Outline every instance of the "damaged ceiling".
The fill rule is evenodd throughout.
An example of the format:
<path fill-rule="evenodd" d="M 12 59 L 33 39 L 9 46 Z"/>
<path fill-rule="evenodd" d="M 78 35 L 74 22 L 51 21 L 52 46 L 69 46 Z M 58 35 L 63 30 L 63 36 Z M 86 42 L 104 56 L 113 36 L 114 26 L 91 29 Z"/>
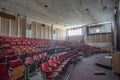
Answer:
<path fill-rule="evenodd" d="M 9 12 L 26 16 L 30 18 L 32 18 L 38 20 L 43 23 L 50 25 L 53 24 L 55 26 L 65 27 L 80 26 L 90 24 L 105 22 L 109 21 L 113 21 L 114 3 L 114 1 L 112 0 L 0 0 L 0 9 L 4 11 L 8 11 Z"/>

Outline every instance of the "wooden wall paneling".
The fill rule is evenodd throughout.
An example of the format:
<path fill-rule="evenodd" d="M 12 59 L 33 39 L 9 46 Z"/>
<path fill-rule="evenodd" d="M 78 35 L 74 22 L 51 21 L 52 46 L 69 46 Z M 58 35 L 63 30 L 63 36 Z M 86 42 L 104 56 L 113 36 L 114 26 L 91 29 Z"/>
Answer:
<path fill-rule="evenodd" d="M 52 28 L 53 27 L 49 26 L 49 39 L 52 39 Z"/>
<path fill-rule="evenodd" d="M 9 25 L 9 36 L 11 37 L 12 36 L 11 33 L 11 20 L 10 18 Z"/>
<path fill-rule="evenodd" d="M 5 36 L 9 36 L 9 27 L 10 21 L 9 23 L 10 20 L 6 18 L 1 17 L 1 25 L 2 29 L 1 30 L 1 34 Z"/>
<path fill-rule="evenodd" d="M 44 38 L 47 39 L 47 25 L 45 25 L 44 30 Z"/>
<path fill-rule="evenodd" d="M 120 52 L 116 52 L 112 54 L 112 63 L 113 71 L 116 73 L 120 74 Z"/>
<path fill-rule="evenodd" d="M 53 39 L 53 37 L 54 31 L 53 33 L 54 29 L 53 31 L 53 25 L 51 25 L 51 39 Z"/>
<path fill-rule="evenodd" d="M 4 18 L 11 19 L 13 19 L 14 21 L 15 17 L 16 16 L 3 12 L 0 11 L 0 16 Z"/>
<path fill-rule="evenodd" d="M 31 25 L 32 31 L 32 38 L 35 38 L 36 36 L 36 22 L 32 21 Z"/>
<path fill-rule="evenodd" d="M 45 38 L 45 27 L 43 26 L 41 26 L 41 38 Z"/>
<path fill-rule="evenodd" d="M 16 37 L 18 36 L 18 19 L 17 16 L 15 20 L 11 20 L 11 36 Z"/>
<path fill-rule="evenodd" d="M 3 35 L 1 34 L 2 32 L 1 21 L 1 16 L 0 19 L 0 35 Z"/>
<path fill-rule="evenodd" d="M 101 35 L 93 35 L 87 36 L 86 41 L 87 39 L 87 42 L 97 43 L 108 42 L 113 42 L 111 41 L 112 35 L 110 34 L 105 34 Z"/>
<path fill-rule="evenodd" d="M 90 42 L 92 42 L 94 38 L 91 36 L 90 37 Z"/>
<path fill-rule="evenodd" d="M 103 41 L 109 42 L 108 37 L 109 39 L 109 35 L 103 35 Z M 105 38 L 104 39 L 104 37 L 105 37 Z"/>
<path fill-rule="evenodd" d="M 49 33 L 48 36 L 49 34 L 49 39 L 51 39 L 51 27 L 49 25 Z"/>
<path fill-rule="evenodd" d="M 100 35 L 100 41 L 101 43 L 106 41 L 106 35 Z"/>
<path fill-rule="evenodd" d="M 47 39 L 49 39 L 49 26 L 47 26 Z"/>
<path fill-rule="evenodd" d="M 112 42 L 112 34 L 109 34 L 108 37 L 108 42 Z"/>
<path fill-rule="evenodd" d="M 19 30 L 20 34 L 19 32 L 21 38 L 22 37 L 26 37 L 26 18 L 20 18 L 20 27 L 19 28 L 20 32 Z"/>
<path fill-rule="evenodd" d="M 48 36 L 49 32 L 48 34 L 49 30 L 49 27 L 47 26 L 45 26 L 45 38 L 48 39 L 49 38 Z"/>
<path fill-rule="evenodd" d="M 49 38 L 49 31 L 50 33 L 49 28 L 50 26 L 48 26 L 48 40 Z"/>
<path fill-rule="evenodd" d="M 57 41 L 58 37 L 58 28 L 56 28 L 55 31 L 55 38 Z"/>
<path fill-rule="evenodd" d="M 37 30 L 36 28 L 37 33 L 36 37 L 39 38 L 41 38 L 41 24 L 39 23 L 37 23 Z"/>

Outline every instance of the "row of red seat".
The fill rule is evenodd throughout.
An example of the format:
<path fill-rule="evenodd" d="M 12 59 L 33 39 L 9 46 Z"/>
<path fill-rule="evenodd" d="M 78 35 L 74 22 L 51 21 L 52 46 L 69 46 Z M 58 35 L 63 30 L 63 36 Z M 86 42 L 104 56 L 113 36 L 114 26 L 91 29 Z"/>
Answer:
<path fill-rule="evenodd" d="M 48 78 L 53 78 L 54 74 L 58 74 L 60 73 L 62 69 L 64 69 L 67 64 L 73 60 L 79 55 L 77 51 L 74 50 L 69 52 L 60 54 L 55 57 L 50 58 L 50 56 L 49 55 L 45 53 L 41 54 L 36 54 L 36 52 L 40 53 L 40 51 L 47 50 L 48 50 L 55 47 L 56 48 L 64 48 L 70 46 L 68 47 L 73 47 L 77 49 L 80 49 L 84 51 L 92 50 L 90 46 L 78 43 L 75 43 L 68 41 L 53 40 L 43 39 L 25 38 L 20 38 L 6 37 L 2 36 L 1 38 L 0 36 L 0 62 L 4 62 L 5 63 L 0 63 L 1 66 L 0 67 L 2 66 L 5 67 L 0 69 L 0 80 L 11 80 L 10 76 L 9 78 L 7 72 L 6 68 L 7 70 L 8 68 L 6 65 L 10 65 L 8 66 L 12 75 L 12 80 L 16 80 L 21 77 L 25 75 L 26 79 L 27 80 L 32 73 L 33 72 L 38 70 L 41 66 L 41 71 L 45 74 L 45 78 L 50 79 Z M 4 69 L 5 73 L 5 75 L 2 75 L 2 69 Z M 21 57 L 22 61 L 17 58 L 20 57 Z M 11 64 L 13 65 L 11 68 Z M 20 61 L 20 66 L 19 64 Z M 25 61 L 24 59 L 25 57 Z M 26 67 L 26 71 L 25 69 Z M 50 68 L 52 69 L 49 69 Z"/>
<path fill-rule="evenodd" d="M 60 72 L 74 59 L 78 57 L 79 53 L 77 51 L 73 50 L 73 51 L 68 52 L 60 54 L 61 55 L 57 55 L 57 56 L 52 58 L 45 62 L 41 64 L 41 70 L 43 75 L 44 73 L 44 78 L 45 80 L 50 79 L 54 78 L 53 79 L 58 75 L 59 75 Z"/>
<path fill-rule="evenodd" d="M 5 51 L 4 54 L 7 55 L 16 55 L 14 54 L 19 55 L 23 55 L 27 53 L 27 54 L 31 54 L 32 53 L 33 54 L 37 52 L 44 51 L 51 49 L 54 49 L 54 47 L 57 48 L 64 48 L 61 43 L 61 45 L 54 45 L 54 40 L 42 39 L 27 38 L 19 38 L 9 37 L 1 36 L 0 39 L 2 49 Z M 2 52 L 4 51 L 0 51 L 0 53 L 4 53 Z"/>
<path fill-rule="evenodd" d="M 28 77 L 30 76 L 24 76 L 26 75 L 30 75 L 29 74 L 32 68 L 34 71 L 37 67 L 34 66 L 38 66 L 39 69 L 40 64 L 48 59 L 49 59 L 48 54 L 46 53 L 41 53 L 43 54 L 36 55 L 29 57 L 25 58 L 25 59 L 24 63 L 22 60 L 15 58 L 14 60 L 12 57 L 11 61 L 9 58 L 9 61 L 7 63 L 5 62 L 0 63 L 0 80 L 17 80 L 21 78 L 21 77 L 25 77 L 23 76 Z M 29 72 L 25 70 L 25 69 L 29 68 Z M 8 75 L 8 71 L 9 71 L 11 76 Z M 34 64 L 37 62 L 40 62 L 38 64 Z"/>
<path fill-rule="evenodd" d="M 45 72 L 45 76 L 44 77 L 48 79 L 49 78 L 53 78 L 54 74 L 57 74 L 62 71 L 63 67 L 64 69 L 65 67 L 71 60 L 75 58 L 79 55 L 77 51 L 73 50 L 73 51 L 66 52 L 58 55 L 56 57 L 52 57 L 50 60 L 49 57 L 47 53 L 40 54 L 25 58 L 25 60 L 23 64 L 22 60 L 17 59 L 8 61 L 8 64 L 4 63 L 0 63 L 0 80 L 17 80 L 24 76 L 25 76 L 25 79 L 28 80 L 29 78 L 29 74 L 30 76 L 31 71 L 35 71 L 40 68 L 42 69 L 40 69 L 44 74 Z M 8 69 L 10 72 L 11 76 L 8 75 Z M 9 65 L 8 67 L 7 69 L 7 65 Z M 49 69 L 50 67 L 51 69 L 51 70 Z"/>

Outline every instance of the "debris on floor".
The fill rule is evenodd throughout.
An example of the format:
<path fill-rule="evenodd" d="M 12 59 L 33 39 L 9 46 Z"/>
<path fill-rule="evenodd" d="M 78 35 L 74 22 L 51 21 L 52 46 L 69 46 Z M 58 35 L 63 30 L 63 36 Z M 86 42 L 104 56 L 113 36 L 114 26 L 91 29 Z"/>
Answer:
<path fill-rule="evenodd" d="M 103 71 L 95 71 L 94 74 L 97 75 L 105 75 L 107 74 Z"/>

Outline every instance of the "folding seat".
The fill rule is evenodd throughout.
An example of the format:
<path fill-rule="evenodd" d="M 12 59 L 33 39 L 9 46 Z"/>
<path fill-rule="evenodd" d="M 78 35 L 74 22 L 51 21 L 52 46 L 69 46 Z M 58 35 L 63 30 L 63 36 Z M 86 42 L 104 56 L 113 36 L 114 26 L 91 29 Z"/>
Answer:
<path fill-rule="evenodd" d="M 37 70 L 39 68 L 40 64 L 39 62 L 40 60 L 38 55 L 34 55 L 33 58 L 33 59 L 35 63 L 35 70 Z"/>
<path fill-rule="evenodd" d="M 48 60 L 48 65 L 51 67 L 52 71 L 60 72 L 61 71 L 63 67 L 60 65 L 56 65 L 58 64 L 54 63 L 53 59 L 49 59 L 51 60 Z"/>
<path fill-rule="evenodd" d="M 23 41 L 22 44 L 25 45 L 28 43 L 25 41 Z"/>
<path fill-rule="evenodd" d="M 44 61 L 44 54 L 43 53 L 38 55 L 40 60 L 39 63 L 43 63 Z"/>
<path fill-rule="evenodd" d="M 53 79 L 58 75 L 58 72 L 52 71 L 49 67 L 47 62 L 43 62 L 45 63 L 42 63 L 40 67 L 41 67 L 42 75 L 43 73 L 44 80 Z"/>
<path fill-rule="evenodd" d="M 32 57 L 29 57 L 25 58 L 25 63 L 24 61 L 26 68 L 26 74 L 25 72 L 26 76 L 26 79 L 29 79 L 29 76 L 33 75 L 33 74 L 35 71 L 34 72 L 35 68 L 35 64 Z"/>
<path fill-rule="evenodd" d="M 15 55 L 14 49 L 10 48 L 6 49 L 4 49 L 4 55 L 8 56 L 11 55 Z"/>
<path fill-rule="evenodd" d="M 11 41 L 10 43 L 12 46 L 16 45 L 16 42 L 15 41 Z"/>
<path fill-rule="evenodd" d="M 59 57 L 55 57 L 54 56 L 53 61 L 57 66 L 58 67 L 62 67 L 60 68 L 66 67 L 64 66 L 68 63 L 64 61 L 60 62 L 61 61 L 57 58 Z"/>
<path fill-rule="evenodd" d="M 25 54 L 25 51 L 19 47 L 15 49 L 15 52 L 19 59 L 20 58 L 23 62 L 24 60 L 27 56 L 27 54 Z"/>
<path fill-rule="evenodd" d="M 68 54 L 70 53 L 64 53 L 62 56 L 63 60 L 62 64 L 66 64 L 65 65 L 69 64 L 69 63 L 71 59 Z"/>
<path fill-rule="evenodd" d="M 13 80 L 9 77 L 7 69 L 7 65 L 4 63 L 0 63 L 0 80 Z"/>
<path fill-rule="evenodd" d="M 43 53 L 44 61 L 48 61 L 49 59 L 49 55 L 47 53 Z"/>
<path fill-rule="evenodd" d="M 4 41 L 5 42 L 1 42 L 2 47 L 3 49 L 7 49 L 11 48 L 10 44 L 8 42 Z"/>
<path fill-rule="evenodd" d="M 24 55 L 25 53 L 25 51 L 18 47 L 19 48 L 15 48 L 15 53 L 18 55 Z"/>
<path fill-rule="evenodd" d="M 37 53 L 38 52 L 41 52 L 41 49 L 40 48 L 36 48 Z"/>
<path fill-rule="evenodd" d="M 22 45 L 21 41 L 17 41 L 17 45 Z"/>
<path fill-rule="evenodd" d="M 12 60 L 16 60 L 17 58 L 17 56 L 15 55 L 8 55 L 10 56 L 5 56 L 7 62 L 11 61 Z"/>
<path fill-rule="evenodd" d="M 62 54 L 58 55 L 57 56 L 57 57 L 61 63 L 63 61 L 63 57 L 60 55 Z"/>
<path fill-rule="evenodd" d="M 26 42 L 29 46 L 31 43 L 30 41 L 26 41 Z"/>
<path fill-rule="evenodd" d="M 24 77 L 25 72 L 24 74 L 25 71 L 25 67 L 22 62 L 23 61 L 16 59 L 18 60 L 15 60 L 9 61 L 9 67 L 11 74 L 11 76 L 13 80 L 17 80 L 23 77 Z"/>
<path fill-rule="evenodd" d="M 31 48 L 31 51 L 34 53 L 38 51 L 34 48 Z"/>

